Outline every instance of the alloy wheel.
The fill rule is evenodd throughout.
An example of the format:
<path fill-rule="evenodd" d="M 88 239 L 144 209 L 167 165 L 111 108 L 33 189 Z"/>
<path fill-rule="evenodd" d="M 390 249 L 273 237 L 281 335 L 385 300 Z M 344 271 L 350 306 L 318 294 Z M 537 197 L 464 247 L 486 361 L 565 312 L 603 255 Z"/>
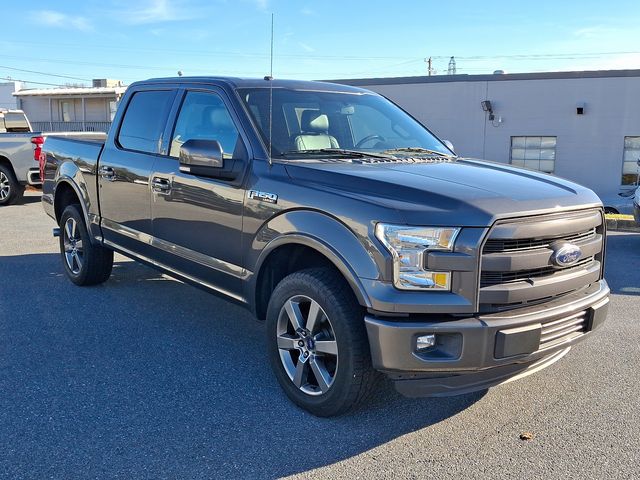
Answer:
<path fill-rule="evenodd" d="M 83 249 L 82 240 L 79 233 L 78 222 L 70 216 L 65 223 L 63 231 L 64 253 L 66 263 L 71 272 L 75 275 L 79 274 L 83 265 Z"/>
<path fill-rule="evenodd" d="M 9 179 L 5 173 L 4 172 L 0 172 L 0 200 L 5 200 L 10 194 L 10 183 Z"/>
<path fill-rule="evenodd" d="M 317 396 L 328 392 L 336 377 L 338 366 L 338 350 L 334 330 L 326 313 L 316 301 L 304 295 L 297 295 L 288 299 L 281 309 L 277 323 L 277 343 L 281 362 L 288 376 L 297 388 L 307 394 Z"/>

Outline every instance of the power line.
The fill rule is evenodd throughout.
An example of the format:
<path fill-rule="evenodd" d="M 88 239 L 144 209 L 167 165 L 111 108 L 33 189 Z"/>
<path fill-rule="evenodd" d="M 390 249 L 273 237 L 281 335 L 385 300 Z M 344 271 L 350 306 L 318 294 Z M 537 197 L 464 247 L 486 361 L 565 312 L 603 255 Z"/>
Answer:
<path fill-rule="evenodd" d="M 1 65 L 0 64 L 0 68 L 15 71 L 26 73 L 32 73 L 41 75 L 46 76 L 54 77 L 71 79 L 85 81 L 91 81 L 91 79 L 82 78 L 64 75 L 59 74 L 55 74 L 38 71 L 22 69 Z"/>
<path fill-rule="evenodd" d="M 502 55 L 488 55 L 466 56 L 460 56 L 456 55 L 456 59 L 472 60 L 515 59 L 542 59 L 546 60 L 553 59 L 589 59 L 615 55 L 633 55 L 640 54 L 640 51 L 619 51 L 617 52 L 599 52 L 577 53 L 534 54 L 524 54 Z M 450 56 L 436 56 L 432 55 L 432 59 L 446 59 Z"/>
<path fill-rule="evenodd" d="M 497 59 L 526 60 L 536 61 L 543 60 L 593 59 L 611 55 L 623 55 L 640 54 L 640 52 L 627 51 L 625 52 L 606 52 L 562 54 L 527 54 L 505 55 L 457 56 L 456 59 L 462 59 L 466 62 L 485 61 Z M 0 55 L 1 58 L 14 59 L 24 61 L 35 61 L 48 63 L 89 66 L 113 69 L 126 69 L 146 71 L 171 72 L 176 70 L 177 66 L 137 65 L 93 62 L 89 61 L 68 60 L 22 56 Z M 372 68 L 349 73 L 342 70 L 332 72 L 325 70 L 314 72 L 305 71 L 301 72 L 292 71 L 281 73 L 286 76 L 307 75 L 320 75 L 325 78 L 336 75 L 344 78 L 375 73 L 394 73 L 394 67 L 407 66 L 414 63 L 421 63 L 423 58 L 411 58 L 411 59 L 387 65 L 379 65 Z M 57 74 L 6 66 L 0 66 L 0 68 L 33 74 L 84 81 L 90 81 L 90 79 L 63 74 Z M 225 68 L 225 73 L 233 75 L 260 75 L 262 71 L 238 70 L 233 71 Z M 214 73 L 212 68 L 189 68 L 191 72 L 209 74 Z M 362 58 L 367 60 L 377 58 L 409 58 L 407 57 L 339 57 L 346 59 Z M 43 85 L 61 86 L 59 84 L 31 81 L 26 82 Z M 459 70 L 468 71 L 483 71 L 483 68 L 463 68 Z M 432 56 L 433 59 L 449 59 L 449 56 Z M 317 58 L 333 58 L 333 56 L 315 56 Z"/>
<path fill-rule="evenodd" d="M 59 64 L 77 65 L 102 67 L 122 69 L 130 69 L 148 71 L 160 71 L 162 72 L 169 71 L 173 72 L 179 67 L 175 66 L 164 66 L 119 64 L 79 61 L 73 61 L 47 58 L 41 58 L 22 56 L 0 55 L 1 58 L 18 59 L 23 61 L 29 60 Z M 397 66 L 421 62 L 421 59 L 414 59 L 377 68 L 374 70 L 363 71 L 362 74 L 379 71 Z M 309 71 L 299 72 L 291 71 L 282 73 L 286 75 L 306 74 L 313 75 L 325 75 L 333 73 L 322 70 L 323 71 L 307 72 Z M 262 71 L 238 70 L 233 71 L 225 68 L 225 73 L 242 75 L 251 74 L 261 75 Z M 195 68 L 189 68 L 189 71 L 206 73 L 211 74 L 213 69 Z M 80 78 L 63 75 L 60 77 L 78 79 Z M 345 74 L 341 71 L 334 73 L 339 74 Z M 91 81 L 88 79 L 80 79 L 82 80 Z M 353 74 L 360 74 L 360 71 Z"/>
<path fill-rule="evenodd" d="M 142 47 L 120 46 L 116 45 L 58 44 L 22 41 L 12 42 L 17 45 L 45 45 L 51 47 L 61 47 L 86 50 L 87 48 L 113 50 L 124 50 L 128 52 L 136 51 L 141 52 L 175 53 L 200 57 L 205 56 L 218 57 L 222 56 L 256 58 L 268 58 L 268 54 L 264 53 L 235 51 L 201 51 Z M 309 58 L 314 58 L 340 60 L 403 60 L 415 59 L 418 57 L 402 56 L 369 56 L 347 55 L 327 55 L 308 53 L 292 54 L 280 53 L 277 57 L 296 58 L 306 59 Z"/>
<path fill-rule="evenodd" d="M 80 45 L 76 44 L 62 43 L 56 44 L 39 42 L 19 41 L 10 43 L 18 45 L 45 45 L 49 47 L 61 47 L 86 50 L 87 48 L 113 50 L 119 50 L 143 52 L 175 53 L 200 57 L 205 56 L 217 57 L 224 56 L 254 58 L 252 57 L 267 58 L 268 54 L 264 53 L 220 50 L 221 51 L 200 51 L 173 49 L 123 46 L 107 44 Z M 608 52 L 564 53 L 544 54 L 521 54 L 456 56 L 457 59 L 472 60 L 482 60 L 516 58 L 545 58 L 572 59 L 577 58 L 619 55 L 639 54 L 639 51 L 610 51 Z M 291 58 L 313 58 L 351 61 L 352 60 L 422 60 L 422 57 L 390 55 L 386 56 L 382 55 L 371 56 L 361 55 L 328 55 L 308 53 L 280 53 L 278 57 Z M 434 59 L 449 59 L 451 55 L 430 55 Z"/>
<path fill-rule="evenodd" d="M 14 81 L 32 84 L 51 86 L 58 87 L 68 87 L 68 85 L 49 83 L 35 81 L 22 79 L 19 79 L 11 77 L 5 77 L 4 79 L 8 80 L 9 81 Z"/>
<path fill-rule="evenodd" d="M 177 67 L 173 66 L 167 66 L 163 67 L 155 66 L 133 65 L 125 64 L 117 64 L 94 62 L 68 60 L 22 56 L 0 55 L 1 58 L 14 59 L 25 61 L 26 60 L 31 60 L 41 62 L 72 65 L 93 66 L 113 68 L 138 69 L 139 70 L 154 70 L 163 71 L 168 70 L 175 71 Z M 193 71 L 211 72 L 211 69 L 189 69 Z"/>

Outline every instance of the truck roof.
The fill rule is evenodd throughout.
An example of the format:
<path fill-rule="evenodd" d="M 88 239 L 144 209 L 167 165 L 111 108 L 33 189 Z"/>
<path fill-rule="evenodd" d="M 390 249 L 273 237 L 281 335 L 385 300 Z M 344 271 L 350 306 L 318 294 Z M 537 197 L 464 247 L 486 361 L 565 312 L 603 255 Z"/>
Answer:
<path fill-rule="evenodd" d="M 270 85 L 269 80 L 262 78 L 246 78 L 218 76 L 183 76 L 180 77 L 154 78 L 134 83 L 130 86 L 167 83 L 190 84 L 205 84 L 222 85 L 234 88 L 266 88 Z M 370 91 L 356 87 L 326 82 L 282 79 L 273 79 L 271 82 L 274 88 L 285 88 L 303 90 L 317 90 L 356 93 L 371 93 Z"/>

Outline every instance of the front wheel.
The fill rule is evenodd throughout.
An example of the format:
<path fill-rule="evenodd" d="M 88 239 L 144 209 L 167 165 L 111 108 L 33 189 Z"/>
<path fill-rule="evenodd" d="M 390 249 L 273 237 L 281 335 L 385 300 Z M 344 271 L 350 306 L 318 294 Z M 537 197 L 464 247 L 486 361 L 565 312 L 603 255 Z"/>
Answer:
<path fill-rule="evenodd" d="M 80 286 L 87 286 L 102 283 L 108 279 L 111 273 L 113 264 L 113 251 L 91 243 L 80 205 L 73 204 L 66 207 L 62 214 L 60 221 L 60 249 L 66 274 L 73 283 Z"/>
<path fill-rule="evenodd" d="M 293 402 L 315 415 L 328 417 L 342 414 L 352 409 L 364 400 L 372 390 L 378 375 L 372 368 L 367 336 L 362 311 L 345 281 L 338 273 L 329 269 L 319 268 L 305 270 L 289 275 L 277 285 L 270 300 L 267 315 L 267 338 L 270 361 L 276 377 L 287 395 Z"/>

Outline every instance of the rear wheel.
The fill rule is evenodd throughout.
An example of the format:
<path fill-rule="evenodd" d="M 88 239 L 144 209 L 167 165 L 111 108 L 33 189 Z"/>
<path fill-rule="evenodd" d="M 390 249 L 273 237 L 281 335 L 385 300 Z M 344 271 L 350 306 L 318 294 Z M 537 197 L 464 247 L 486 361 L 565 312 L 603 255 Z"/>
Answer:
<path fill-rule="evenodd" d="M 0 205 L 8 205 L 16 202 L 24 195 L 24 186 L 20 185 L 11 169 L 5 165 L 0 165 Z"/>
<path fill-rule="evenodd" d="M 66 207 L 60 219 L 60 249 L 66 274 L 75 285 L 86 286 L 102 283 L 108 279 L 111 273 L 113 262 L 113 251 L 91 243 L 84 219 L 79 205 L 73 204 Z"/>
<path fill-rule="evenodd" d="M 319 268 L 305 270 L 289 275 L 279 283 L 272 294 L 267 313 L 267 337 L 270 362 L 280 384 L 290 399 L 299 406 L 318 416 L 334 416 L 347 412 L 364 400 L 372 390 L 378 375 L 372 368 L 363 314 L 349 287 L 339 274 L 329 269 Z"/>

